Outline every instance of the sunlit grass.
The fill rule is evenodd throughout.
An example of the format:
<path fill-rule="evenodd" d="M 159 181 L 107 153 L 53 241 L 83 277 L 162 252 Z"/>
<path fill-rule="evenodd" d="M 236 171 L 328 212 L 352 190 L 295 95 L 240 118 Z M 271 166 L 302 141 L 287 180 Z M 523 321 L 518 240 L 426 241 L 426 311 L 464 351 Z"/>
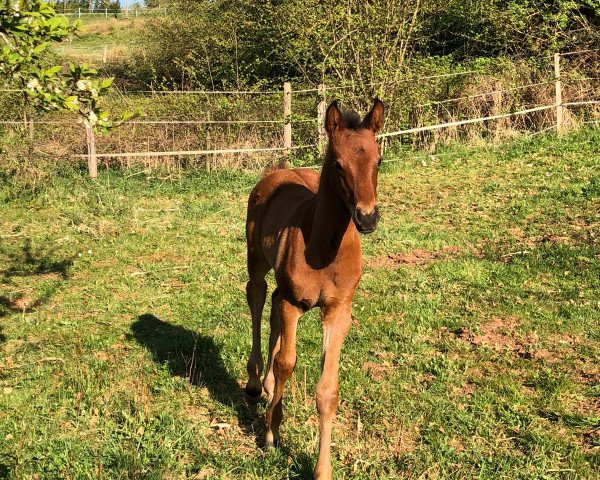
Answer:
<path fill-rule="evenodd" d="M 389 155 L 380 177 L 381 224 L 375 233 L 363 239 L 365 271 L 353 309 L 354 321 L 341 358 L 341 402 L 335 424 L 334 467 L 338 478 L 595 478 L 600 465 L 599 355 L 600 221 L 599 133 L 590 129 L 560 141 L 552 138 L 520 141 L 492 149 L 451 149 L 435 157 Z M 261 450 L 264 404 L 254 413 L 241 394 L 250 342 L 250 323 L 245 300 L 244 218 L 247 195 L 261 172 L 186 173 L 179 179 L 144 173 L 102 171 L 97 182 L 88 181 L 84 172 L 66 168 L 53 174 L 36 192 L 19 188 L 18 179 L 0 177 L 0 478 L 311 478 L 317 438 L 317 424 L 313 396 L 319 372 L 320 324 L 315 311 L 300 322 L 297 369 L 287 389 L 282 450 L 266 453 Z"/>

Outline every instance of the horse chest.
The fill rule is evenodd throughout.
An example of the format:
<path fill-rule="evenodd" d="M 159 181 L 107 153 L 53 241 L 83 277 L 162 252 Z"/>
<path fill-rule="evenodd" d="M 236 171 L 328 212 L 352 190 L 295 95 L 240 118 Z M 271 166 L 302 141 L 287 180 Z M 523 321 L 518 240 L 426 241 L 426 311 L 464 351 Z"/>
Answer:
<path fill-rule="evenodd" d="M 351 300 L 362 273 L 360 254 L 349 262 L 334 262 L 323 269 L 314 269 L 303 262 L 290 262 L 280 280 L 285 283 L 285 287 L 297 301 L 307 308 L 340 300 Z"/>

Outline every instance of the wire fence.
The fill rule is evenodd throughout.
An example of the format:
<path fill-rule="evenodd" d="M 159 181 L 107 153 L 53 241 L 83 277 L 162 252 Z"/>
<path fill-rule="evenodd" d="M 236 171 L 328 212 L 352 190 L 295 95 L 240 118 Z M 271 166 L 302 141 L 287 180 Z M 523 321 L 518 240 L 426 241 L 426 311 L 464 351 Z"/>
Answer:
<path fill-rule="evenodd" d="M 266 153 L 288 154 L 294 151 L 323 151 L 326 143 L 324 124 L 327 101 L 340 92 L 357 90 L 355 85 L 319 85 L 314 88 L 293 89 L 287 81 L 282 89 L 213 91 L 209 90 L 116 90 L 116 98 L 134 103 L 146 101 L 168 113 L 171 98 L 184 96 L 194 99 L 190 102 L 188 118 L 133 118 L 106 137 L 95 136 L 91 128 L 71 118 L 47 119 L 1 119 L 0 126 L 21 128 L 28 138 L 29 154 L 65 156 L 76 159 L 87 158 L 91 175 L 95 176 L 99 159 L 106 163 L 112 159 L 122 161 L 128 166 L 133 159 L 184 158 L 203 158 L 207 169 L 211 169 L 217 157 L 262 155 Z M 591 108 L 600 104 L 597 72 L 561 71 L 561 58 L 591 52 L 591 49 L 554 55 L 553 71 L 548 78 L 519 85 L 452 97 L 413 102 L 404 121 L 388 122 L 386 130 L 378 136 L 385 148 L 392 141 L 400 142 L 403 138 L 430 135 L 440 131 L 454 131 L 465 126 L 519 118 L 528 131 L 534 134 L 554 129 L 561 135 L 573 122 L 569 109 Z M 479 75 L 479 71 L 468 70 L 437 75 L 413 76 L 391 82 L 360 84 L 361 89 L 403 84 L 407 82 L 419 83 Z M 235 114 L 256 116 L 254 98 L 266 98 L 261 113 L 272 118 L 230 118 Z M 225 118 L 211 118 L 215 100 L 225 105 Z M 594 87 L 572 93 L 568 89 L 583 82 Z M 502 96 L 520 94 L 517 102 L 503 103 Z M 581 123 L 597 122 L 600 114 L 596 109 L 596 117 L 581 117 Z M 194 108 L 204 109 L 207 118 L 194 118 Z M 523 93 L 546 88 L 545 95 L 538 97 Z M 456 105 L 470 105 L 479 101 L 477 109 L 457 109 Z M 36 137 L 42 131 L 46 142 L 40 149 Z M 0 91 L 9 94 L 22 94 L 23 90 L 5 89 Z M 146 142 L 131 140 L 146 131 Z M 183 134 L 175 128 L 185 129 Z M 146 130 L 159 127 L 163 130 Z"/>

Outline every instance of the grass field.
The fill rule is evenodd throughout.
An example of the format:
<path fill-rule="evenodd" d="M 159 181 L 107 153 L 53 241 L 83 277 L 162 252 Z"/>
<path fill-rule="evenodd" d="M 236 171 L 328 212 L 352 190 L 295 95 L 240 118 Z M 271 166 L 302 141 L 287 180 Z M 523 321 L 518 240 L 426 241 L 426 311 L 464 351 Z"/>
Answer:
<path fill-rule="evenodd" d="M 107 61 L 112 62 L 124 61 L 130 57 L 130 50 L 135 47 L 138 41 L 140 31 L 145 28 L 148 18 L 144 17 L 123 19 L 96 17 L 94 18 L 82 18 L 82 27 L 79 33 L 69 42 L 63 42 L 54 46 L 54 51 L 65 60 L 81 63 L 85 62 L 96 67 L 102 66 L 104 47 L 107 46 Z"/>
<path fill-rule="evenodd" d="M 586 130 L 559 141 L 552 137 L 519 140 L 499 148 L 453 149 L 440 156 L 389 156 L 380 176 L 381 227 L 363 240 L 365 271 L 353 309 L 354 321 L 341 358 L 341 400 L 334 429 L 334 468 L 338 479 L 406 478 L 415 479 L 594 479 L 600 469 L 600 130 Z M 266 452 L 261 449 L 264 406 L 248 407 L 241 392 L 250 344 L 250 322 L 245 301 L 244 217 L 246 197 L 260 172 L 187 173 L 176 178 L 143 171 L 101 172 L 97 183 L 87 179 L 84 170 L 60 169 L 34 191 L 23 189 L 8 174 L 0 174 L 0 478 L 146 478 L 150 479 L 209 478 L 311 478 L 316 449 L 317 421 L 313 397 L 319 372 L 320 328 L 317 312 L 310 312 L 300 323 L 297 369 L 287 389 L 282 449 Z"/>

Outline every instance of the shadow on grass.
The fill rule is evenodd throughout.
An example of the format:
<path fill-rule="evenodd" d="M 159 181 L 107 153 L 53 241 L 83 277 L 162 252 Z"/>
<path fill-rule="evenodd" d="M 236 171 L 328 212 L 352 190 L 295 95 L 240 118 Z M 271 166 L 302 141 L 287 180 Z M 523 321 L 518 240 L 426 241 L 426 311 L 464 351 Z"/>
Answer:
<path fill-rule="evenodd" d="M 151 314 L 142 314 L 131 326 L 134 339 L 152 353 L 156 362 L 167 365 L 171 375 L 185 378 L 193 385 L 206 387 L 212 398 L 222 404 L 235 409 L 240 426 L 245 433 L 255 434 L 258 446 L 264 437 L 265 430 L 264 423 L 257 413 L 255 405 L 249 404 L 246 400 L 244 392 L 234 377 L 229 374 L 222 360 L 220 353 L 220 347 L 210 337 L 202 335 L 180 326 L 176 326 L 162 320 Z"/>
<path fill-rule="evenodd" d="M 73 262 L 72 258 L 58 258 L 54 250 L 42 250 L 34 251 L 31 245 L 31 240 L 27 237 L 16 252 L 9 251 L 0 244 L 0 255 L 8 266 L 0 272 L 0 284 L 11 284 L 13 277 L 41 277 L 46 276 L 58 280 L 66 280 L 68 276 L 68 270 Z M 0 294 L 0 318 L 14 312 L 31 311 L 48 301 L 56 290 L 58 284 L 53 288 L 46 288 L 43 294 L 34 299 L 26 299 L 22 296 L 10 297 Z M 5 336 L 0 333 L 0 342 L 5 340 Z"/>
<path fill-rule="evenodd" d="M 293 455 L 284 446 L 283 450 L 286 456 L 291 456 L 293 459 L 293 463 L 290 469 L 290 473 L 289 478 L 299 479 L 304 480 L 312 480 L 314 477 L 314 466 L 313 459 L 310 455 L 305 452 Z"/>
<path fill-rule="evenodd" d="M 224 405 L 235 409 L 240 427 L 246 434 L 255 435 L 257 447 L 264 448 L 265 426 L 264 417 L 258 413 L 255 405 L 248 402 L 244 392 L 236 380 L 227 370 L 221 357 L 220 347 L 209 337 L 162 320 L 151 314 L 143 314 L 131 325 L 132 337 L 151 352 L 156 362 L 168 366 L 171 375 L 185 378 L 193 385 L 206 387 L 213 399 Z M 287 446 L 281 446 L 284 456 L 294 458 L 294 463 L 290 468 L 291 478 L 312 479 L 314 466 L 312 457 L 305 453 L 293 454 Z"/>
<path fill-rule="evenodd" d="M 9 477 L 10 469 L 8 465 L 3 463 L 0 463 L 0 479 L 8 478 Z"/>

